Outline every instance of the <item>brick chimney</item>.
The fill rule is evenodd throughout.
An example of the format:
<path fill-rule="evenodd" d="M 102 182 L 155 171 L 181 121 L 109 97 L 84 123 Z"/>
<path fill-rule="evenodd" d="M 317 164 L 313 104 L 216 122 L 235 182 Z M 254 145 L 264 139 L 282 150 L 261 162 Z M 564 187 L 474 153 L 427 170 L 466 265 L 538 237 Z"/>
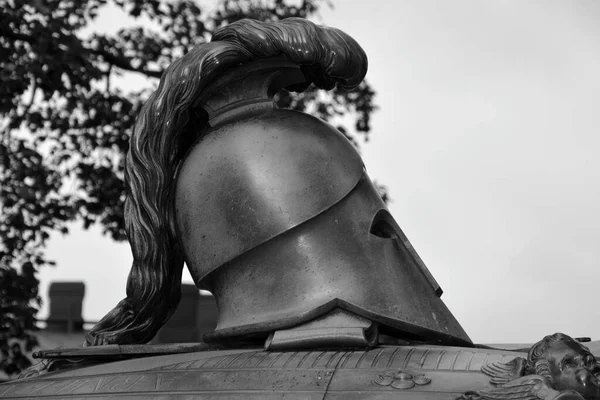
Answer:
<path fill-rule="evenodd" d="M 47 320 L 47 330 L 53 330 L 70 333 L 81 332 L 83 329 L 82 304 L 85 292 L 85 284 L 82 282 L 52 282 L 49 289 L 50 309 L 50 314 Z"/>

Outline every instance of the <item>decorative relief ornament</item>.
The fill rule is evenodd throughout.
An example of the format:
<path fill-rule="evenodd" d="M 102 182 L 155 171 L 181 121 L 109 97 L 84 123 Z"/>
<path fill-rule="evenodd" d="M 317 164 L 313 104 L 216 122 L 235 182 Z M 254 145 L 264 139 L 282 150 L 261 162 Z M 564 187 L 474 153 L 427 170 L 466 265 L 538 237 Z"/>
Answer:
<path fill-rule="evenodd" d="M 375 378 L 374 383 L 381 386 L 390 386 L 396 389 L 410 389 L 418 385 L 426 385 L 431 382 L 431 378 L 422 373 L 416 373 L 408 371 L 398 370 L 394 370 L 392 371 L 387 371 L 379 375 Z"/>
<path fill-rule="evenodd" d="M 546 337 L 530 348 L 527 359 L 518 357 L 506 363 L 499 362 L 482 366 L 482 371 L 491 377 L 490 382 L 495 388 L 475 391 L 469 391 L 456 398 L 456 400 L 502 400 L 506 399 L 541 400 L 589 400 L 600 399 L 599 379 L 600 375 L 600 365 L 588 348 L 570 337 L 561 333 L 557 333 Z"/>

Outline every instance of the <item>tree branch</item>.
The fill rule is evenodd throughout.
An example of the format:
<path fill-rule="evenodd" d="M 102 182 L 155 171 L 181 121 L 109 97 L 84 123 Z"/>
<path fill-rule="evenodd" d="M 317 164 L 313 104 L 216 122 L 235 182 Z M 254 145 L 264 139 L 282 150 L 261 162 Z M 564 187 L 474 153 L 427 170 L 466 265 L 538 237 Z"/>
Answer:
<path fill-rule="evenodd" d="M 34 76 L 32 79 L 32 85 L 33 85 L 32 89 L 31 98 L 29 104 L 27 104 L 25 109 L 22 114 L 22 116 L 26 116 L 24 115 L 27 114 L 33 103 L 35 99 L 36 92 L 38 87 L 37 86 L 37 81 Z"/>
<path fill-rule="evenodd" d="M 113 65 L 111 64 L 110 63 L 106 74 L 106 92 L 109 93 L 110 91 L 110 77 Z"/>
<path fill-rule="evenodd" d="M 83 49 L 93 54 L 103 57 L 105 61 L 113 65 L 114 66 L 124 70 L 140 73 L 150 77 L 160 78 L 163 72 L 164 71 L 158 71 L 150 70 L 142 68 L 136 68 L 131 65 L 126 58 L 116 56 L 104 50 L 100 49 L 93 49 L 82 46 Z"/>
<path fill-rule="evenodd" d="M 81 50 L 102 57 L 107 62 L 123 70 L 140 73 L 150 77 L 160 78 L 163 72 L 162 70 L 150 70 L 143 68 L 139 68 L 133 67 L 125 57 L 116 56 L 103 49 L 99 49 L 89 48 L 81 45 Z M 13 31 L 4 26 L 0 26 L 0 36 L 14 40 L 19 40 L 27 42 L 31 44 L 35 44 L 39 41 L 36 37 L 29 35 Z M 66 45 L 68 43 L 62 43 Z"/>

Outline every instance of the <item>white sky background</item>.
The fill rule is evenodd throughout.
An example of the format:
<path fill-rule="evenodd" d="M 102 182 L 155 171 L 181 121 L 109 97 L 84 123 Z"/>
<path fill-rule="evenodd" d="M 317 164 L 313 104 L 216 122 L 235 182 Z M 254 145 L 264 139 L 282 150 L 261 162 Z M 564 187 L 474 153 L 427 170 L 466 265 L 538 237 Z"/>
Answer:
<path fill-rule="evenodd" d="M 370 58 L 367 78 L 376 90 L 380 110 L 373 115 L 371 141 L 363 146 L 362 154 L 370 176 L 388 186 L 393 200 L 389 209 L 444 290 L 442 298 L 474 341 L 483 343 L 504 342 L 532 342 L 557 331 L 600 340 L 600 320 L 597 313 L 600 270 L 600 52 L 600 1 L 484 1 L 472 0 L 436 1 L 424 0 L 382 1 L 334 0 L 335 10 L 322 10 L 322 23 L 344 30 L 361 44 Z M 131 257 L 128 245 L 101 237 L 98 228 L 85 233 L 75 228 L 68 237 L 55 236 L 50 242 L 48 256 L 57 260 L 59 267 L 40 271 L 44 297 L 50 281 L 85 281 L 84 319 L 98 320 L 124 297 Z M 118 14 L 102 13 L 98 22 L 102 29 L 115 30 L 124 22 Z M 130 79 L 128 85 L 143 85 L 144 78 Z M 47 302 L 39 316 L 47 316 Z"/>

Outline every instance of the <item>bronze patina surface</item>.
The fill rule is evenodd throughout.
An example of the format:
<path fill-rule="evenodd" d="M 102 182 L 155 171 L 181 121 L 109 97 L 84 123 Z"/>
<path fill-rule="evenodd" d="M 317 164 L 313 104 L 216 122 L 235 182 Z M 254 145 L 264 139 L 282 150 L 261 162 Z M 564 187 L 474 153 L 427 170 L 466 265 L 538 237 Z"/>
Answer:
<path fill-rule="evenodd" d="M 189 153 L 180 170 L 176 193 L 176 214 L 187 265 L 196 282 L 213 293 L 219 306 L 219 316 L 216 331 L 205 336 L 210 342 L 251 334 L 267 335 L 277 329 L 283 329 L 307 322 L 336 308 L 342 308 L 372 320 L 403 335 L 439 340 L 449 344 L 470 344 L 468 337 L 437 295 L 436 290 L 410 251 L 400 239 L 401 232 L 371 182 L 355 149 L 338 131 L 314 117 L 292 111 L 272 109 L 213 128 Z"/>
<path fill-rule="evenodd" d="M 302 91 L 312 83 L 327 90 L 337 85 L 347 89 L 359 85 L 367 71 L 367 57 L 358 44 L 343 32 L 292 18 L 275 24 L 247 20 L 232 24 L 216 33 L 211 43 L 198 47 L 169 67 L 139 116 L 131 142 L 127 168 L 127 230 L 134 257 L 126 298 L 87 334 L 87 345 L 146 343 L 172 313 L 179 298 L 182 265 L 185 261 L 198 287 L 212 291 L 218 307 L 218 328 L 204 336 L 206 342 L 228 344 L 253 342 L 264 344 L 266 348 L 330 346 L 376 346 L 380 332 L 404 340 L 430 341 L 437 344 L 472 346 L 470 339 L 439 297 L 443 292 L 386 207 L 367 174 L 358 152 L 341 132 L 321 120 L 301 112 L 276 109 L 272 97 L 282 89 Z"/>
<path fill-rule="evenodd" d="M 144 345 L 108 346 L 105 351 L 103 347 L 48 352 L 48 357 L 105 360 L 98 365 L 48 373 L 40 377 L 19 380 L 0 386 L 0 398 L 14 399 L 33 398 L 100 398 L 257 399 L 289 398 L 294 399 L 408 399 L 505 400 L 518 399 L 567 400 L 598 399 L 597 373 L 599 367 L 595 358 L 584 346 L 565 335 L 554 334 L 537 343 L 527 352 L 478 348 L 420 345 L 383 345 L 370 349 L 321 349 L 286 351 L 266 351 L 258 348 L 213 350 L 197 345 L 178 345 L 172 354 L 160 355 L 168 346 Z M 135 358 L 127 359 L 127 353 L 135 354 Z"/>
<path fill-rule="evenodd" d="M 369 350 L 351 349 L 288 351 L 265 351 L 260 349 L 211 351 L 156 357 L 150 359 L 122 361 L 70 371 L 52 373 L 34 381 L 22 380 L 0 389 L 0 397 L 7 398 L 48 397 L 79 398 L 90 396 L 107 397 L 215 399 L 400 399 L 450 399 L 474 386 L 489 386 L 488 377 L 480 372 L 485 363 L 504 362 L 524 353 L 516 353 L 507 351 L 424 345 L 408 346 L 383 346 Z"/>

